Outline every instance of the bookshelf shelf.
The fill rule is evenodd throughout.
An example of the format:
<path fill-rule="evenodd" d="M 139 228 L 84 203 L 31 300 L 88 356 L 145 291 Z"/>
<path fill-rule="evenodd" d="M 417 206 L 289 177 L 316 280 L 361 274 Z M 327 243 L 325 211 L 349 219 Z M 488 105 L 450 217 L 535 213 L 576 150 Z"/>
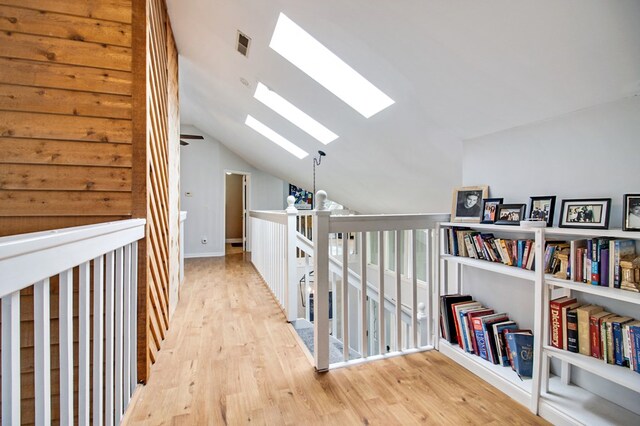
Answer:
<path fill-rule="evenodd" d="M 635 304 L 640 304 L 640 293 L 635 293 L 630 291 L 619 289 L 599 286 L 554 278 L 547 274 L 545 281 L 547 285 L 557 287 L 565 288 L 574 291 L 591 294 L 615 300 L 618 300 Z"/>
<path fill-rule="evenodd" d="M 443 254 L 440 259 L 480 269 L 491 271 L 510 276 L 527 280 L 534 280 L 534 275 L 533 271 L 528 270 L 512 266 L 508 266 L 501 263 L 487 261 L 470 258 Z"/>
<path fill-rule="evenodd" d="M 541 392 L 539 403 L 539 414 L 546 419 L 556 425 L 571 425 L 575 424 L 595 426 L 600 425 L 640 425 L 640 416 L 590 392 L 575 385 L 564 385 L 559 377 L 553 375 L 549 380 L 549 392 Z"/>
<path fill-rule="evenodd" d="M 529 379 L 521 380 L 518 376 L 511 368 L 493 364 L 475 355 L 467 353 L 457 345 L 453 345 L 445 339 L 440 339 L 439 346 L 439 351 L 444 354 L 492 385 L 502 390 L 523 405 L 528 405 L 531 397 L 531 386 L 532 381 Z"/>
<path fill-rule="evenodd" d="M 580 368 L 587 370 L 592 373 L 612 381 L 636 392 L 640 392 L 640 374 L 632 371 L 627 367 L 607 364 L 602 360 L 576 353 L 563 350 L 550 346 L 545 345 L 543 349 L 546 355 L 565 361 Z"/>
<path fill-rule="evenodd" d="M 640 375 L 627 367 L 607 364 L 602 360 L 549 346 L 550 324 L 549 304 L 552 297 L 579 295 L 586 296 L 583 300 L 578 296 L 578 301 L 589 302 L 588 296 L 597 296 L 614 304 L 608 310 L 615 314 L 617 309 L 635 312 L 640 305 L 640 293 L 557 278 L 550 274 L 543 274 L 546 241 L 567 241 L 570 247 L 569 270 L 575 270 L 575 250 L 587 243 L 581 240 L 594 240 L 602 238 L 636 240 L 636 254 L 640 248 L 640 232 L 626 232 L 619 230 L 578 229 L 564 228 L 525 228 L 518 226 L 502 226 L 485 224 L 445 222 L 439 224 L 436 245 L 439 261 L 436 276 L 438 280 L 437 295 L 463 293 L 465 272 L 459 267 L 449 268 L 447 263 L 490 271 L 508 277 L 513 277 L 526 280 L 533 284 L 533 299 L 528 300 L 528 309 L 524 313 L 533 324 L 534 343 L 533 378 L 522 381 L 511 369 L 499 366 L 467 352 L 457 345 L 452 345 L 445 339 L 439 339 L 438 349 L 444 354 L 554 424 L 590 425 L 609 424 L 640 424 L 640 408 L 632 402 L 636 394 L 640 401 Z M 501 263 L 454 255 L 445 252 L 448 247 L 460 247 L 461 241 L 451 243 L 450 228 L 465 228 L 480 234 L 496 233 L 497 238 L 510 240 L 533 239 L 535 249 L 535 271 L 505 265 Z M 605 387 L 582 382 L 586 389 L 571 383 L 571 367 L 591 373 L 607 381 Z M 619 402 L 613 392 L 623 391 L 632 393 Z M 551 357 L 559 361 L 553 363 L 560 377 L 553 375 L 551 371 Z M 490 308 L 491 293 L 487 293 L 482 300 Z M 477 292 L 481 283 L 476 280 L 473 287 Z M 504 280 L 496 280 L 496 285 L 504 285 Z M 640 320 L 637 314 L 626 314 Z M 486 241 L 492 242 L 490 235 Z M 433 308 L 441 309 L 439 304 Z M 522 292 L 517 297 L 524 297 Z"/>

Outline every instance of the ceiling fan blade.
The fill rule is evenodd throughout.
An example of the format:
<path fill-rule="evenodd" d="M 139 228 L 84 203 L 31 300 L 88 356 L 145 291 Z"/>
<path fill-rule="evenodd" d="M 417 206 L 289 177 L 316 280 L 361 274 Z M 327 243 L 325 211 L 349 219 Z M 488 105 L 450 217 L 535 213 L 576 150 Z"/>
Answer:
<path fill-rule="evenodd" d="M 204 138 L 203 136 L 199 135 L 181 134 L 180 133 L 180 137 L 184 139 L 198 139 L 203 140 Z"/>
<path fill-rule="evenodd" d="M 189 144 L 188 142 L 181 140 L 180 141 L 180 145 L 183 146 L 188 146 Z"/>

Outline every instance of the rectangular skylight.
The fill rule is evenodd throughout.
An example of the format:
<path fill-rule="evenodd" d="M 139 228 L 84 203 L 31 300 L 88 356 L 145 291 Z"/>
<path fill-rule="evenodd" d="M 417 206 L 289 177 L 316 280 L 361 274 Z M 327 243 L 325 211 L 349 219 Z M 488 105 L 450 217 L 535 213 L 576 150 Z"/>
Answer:
<path fill-rule="evenodd" d="M 270 44 L 270 47 L 331 92 L 365 117 L 368 118 L 396 102 L 376 87 L 285 15 L 280 13 Z"/>
<path fill-rule="evenodd" d="M 247 125 L 276 144 L 289 152 L 298 158 L 302 159 L 308 156 L 308 153 L 303 150 L 274 131 L 250 115 L 247 115 L 245 123 Z"/>
<path fill-rule="evenodd" d="M 258 100 L 307 133 L 325 145 L 335 140 L 338 136 L 321 124 L 273 91 L 263 84 L 258 82 L 254 96 Z"/>

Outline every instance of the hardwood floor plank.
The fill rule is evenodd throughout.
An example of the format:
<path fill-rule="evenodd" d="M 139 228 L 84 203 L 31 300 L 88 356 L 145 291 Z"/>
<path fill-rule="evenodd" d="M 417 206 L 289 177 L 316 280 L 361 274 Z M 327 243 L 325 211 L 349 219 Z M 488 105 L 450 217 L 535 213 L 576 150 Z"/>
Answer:
<path fill-rule="evenodd" d="M 256 424 L 261 425 L 348 424 L 547 424 L 544 420 L 531 414 L 527 409 L 436 351 L 424 352 L 331 371 L 323 374 L 316 373 L 297 343 L 290 326 L 248 260 L 240 253 L 221 258 L 187 259 L 186 278 L 181 291 L 181 298 L 156 363 L 152 367 L 150 379 L 127 417 L 127 425 L 152 424 Z"/>

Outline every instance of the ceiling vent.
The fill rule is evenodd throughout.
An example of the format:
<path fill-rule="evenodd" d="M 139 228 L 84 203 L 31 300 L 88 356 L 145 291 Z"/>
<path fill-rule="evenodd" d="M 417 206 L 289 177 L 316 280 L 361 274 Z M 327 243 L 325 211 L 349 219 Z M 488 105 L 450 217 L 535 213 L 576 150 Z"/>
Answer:
<path fill-rule="evenodd" d="M 248 56 L 248 52 L 251 40 L 250 38 L 240 31 L 238 29 L 237 46 L 237 51 L 241 54 L 246 57 Z"/>

